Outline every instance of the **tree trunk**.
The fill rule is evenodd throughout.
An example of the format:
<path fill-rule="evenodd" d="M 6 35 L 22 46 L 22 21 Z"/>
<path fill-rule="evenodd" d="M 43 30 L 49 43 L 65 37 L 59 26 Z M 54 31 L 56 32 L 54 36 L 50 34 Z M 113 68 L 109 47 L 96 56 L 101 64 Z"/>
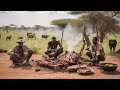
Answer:
<path fill-rule="evenodd" d="M 105 37 L 105 33 L 103 32 L 101 32 L 100 35 L 100 43 L 103 43 L 103 41 Z"/>
<path fill-rule="evenodd" d="M 93 28 L 96 34 L 98 41 L 99 43 L 100 40 L 99 31 L 97 27 L 97 24 L 95 24 L 94 23 Z"/>
<path fill-rule="evenodd" d="M 92 44 L 91 43 L 87 34 L 86 33 L 86 27 L 84 27 L 83 36 L 85 39 L 86 43 L 88 47 Z"/>

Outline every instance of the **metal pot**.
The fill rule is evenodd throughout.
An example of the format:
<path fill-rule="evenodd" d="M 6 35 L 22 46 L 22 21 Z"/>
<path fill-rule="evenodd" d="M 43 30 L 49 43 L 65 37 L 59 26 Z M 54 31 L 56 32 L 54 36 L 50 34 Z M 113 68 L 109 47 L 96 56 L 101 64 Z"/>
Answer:
<path fill-rule="evenodd" d="M 102 70 L 109 72 L 115 71 L 117 69 L 118 65 L 117 64 L 109 63 L 100 63 L 100 65 L 99 65 Z"/>

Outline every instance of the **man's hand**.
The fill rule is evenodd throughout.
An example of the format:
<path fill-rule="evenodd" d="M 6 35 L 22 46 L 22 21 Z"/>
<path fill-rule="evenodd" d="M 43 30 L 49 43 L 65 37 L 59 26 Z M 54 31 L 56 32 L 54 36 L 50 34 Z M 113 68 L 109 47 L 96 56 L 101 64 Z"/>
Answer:
<path fill-rule="evenodd" d="M 12 52 L 7 52 L 8 55 L 15 54 Z"/>

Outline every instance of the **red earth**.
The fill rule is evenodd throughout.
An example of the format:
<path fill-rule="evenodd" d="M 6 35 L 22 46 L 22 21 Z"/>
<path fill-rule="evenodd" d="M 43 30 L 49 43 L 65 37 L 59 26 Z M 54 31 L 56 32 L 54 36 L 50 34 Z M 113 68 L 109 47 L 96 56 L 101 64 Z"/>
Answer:
<path fill-rule="evenodd" d="M 120 62 L 120 58 L 119 58 L 115 56 L 108 56 L 107 54 L 106 59 L 107 60 L 103 62 L 105 62 L 118 64 L 118 67 L 116 71 L 112 72 L 106 73 L 102 71 L 98 68 L 94 67 L 89 67 L 93 69 L 94 69 L 95 73 L 96 74 L 88 75 L 80 75 L 77 73 L 72 73 L 64 72 L 56 71 L 49 69 L 40 67 L 40 71 L 36 72 L 35 71 L 35 63 L 34 66 L 30 67 L 30 66 L 25 67 L 11 68 L 10 66 L 12 63 L 9 58 L 9 56 L 5 53 L 1 53 L 0 56 L 0 79 L 120 79 L 120 66 L 119 68 Z M 31 59 L 38 60 L 36 59 L 41 59 L 41 56 L 43 55 L 33 55 Z"/>

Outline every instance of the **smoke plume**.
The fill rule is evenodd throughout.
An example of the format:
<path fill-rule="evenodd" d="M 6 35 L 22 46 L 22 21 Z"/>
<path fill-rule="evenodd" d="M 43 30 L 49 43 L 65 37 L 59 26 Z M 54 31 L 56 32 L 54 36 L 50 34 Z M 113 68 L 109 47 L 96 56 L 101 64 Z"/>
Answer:
<path fill-rule="evenodd" d="M 80 34 L 80 29 L 76 27 L 71 26 L 73 25 L 68 24 L 65 28 L 64 31 L 64 35 L 63 39 L 67 45 L 68 47 L 68 49 L 67 49 L 70 54 L 74 49 L 77 44 L 80 44 L 78 43 L 82 40 L 82 36 Z"/>
<path fill-rule="evenodd" d="M 54 28 L 55 29 L 42 30 L 42 29 L 38 31 L 41 31 L 37 34 L 38 35 L 36 36 L 41 38 L 41 35 L 47 35 L 56 36 L 57 38 L 57 40 L 61 40 L 62 35 L 62 31 L 64 30 L 63 39 L 63 40 L 67 45 L 67 50 L 70 54 L 73 50 L 74 51 L 75 46 L 79 44 L 80 41 L 82 41 L 82 31 L 81 33 L 82 29 L 80 31 L 80 28 L 75 27 L 69 24 L 67 25 L 65 25 L 67 26 L 63 29 L 62 29 L 58 27 Z M 87 25 L 86 32 L 86 33 L 88 36 L 93 33 L 94 33 L 93 26 L 91 25 Z"/>
<path fill-rule="evenodd" d="M 93 30 L 93 25 L 89 24 L 87 24 L 86 27 L 86 33 L 89 37 L 89 35 L 95 33 L 94 28 Z"/>

